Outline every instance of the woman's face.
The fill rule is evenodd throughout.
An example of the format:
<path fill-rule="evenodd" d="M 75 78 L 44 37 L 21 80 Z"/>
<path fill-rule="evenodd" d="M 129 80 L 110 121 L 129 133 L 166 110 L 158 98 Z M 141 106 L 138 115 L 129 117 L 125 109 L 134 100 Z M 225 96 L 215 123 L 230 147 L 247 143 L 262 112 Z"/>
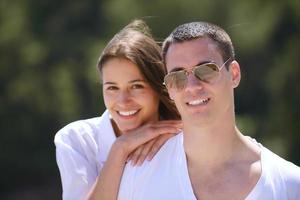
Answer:
<path fill-rule="evenodd" d="M 159 101 L 158 95 L 150 86 L 139 70 L 138 66 L 125 58 L 112 58 L 105 63 L 102 69 L 103 91 L 104 102 L 118 128 L 121 132 L 121 134 L 138 127 L 146 123 L 153 121 L 157 121 L 159 117 L 158 111 Z"/>

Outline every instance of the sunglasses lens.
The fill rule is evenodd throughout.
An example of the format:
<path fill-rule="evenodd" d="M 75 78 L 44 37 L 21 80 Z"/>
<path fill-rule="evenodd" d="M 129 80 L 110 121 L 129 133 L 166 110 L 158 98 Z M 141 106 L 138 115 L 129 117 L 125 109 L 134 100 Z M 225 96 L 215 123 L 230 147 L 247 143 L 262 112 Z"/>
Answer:
<path fill-rule="evenodd" d="M 220 69 L 219 68 L 216 64 L 212 63 L 208 63 L 206 64 L 205 64 L 194 67 L 193 72 L 196 77 L 203 82 L 212 83 L 216 80 L 219 74 Z M 175 88 L 180 90 L 184 88 L 186 86 L 187 80 L 187 72 L 183 70 L 179 71 L 172 72 L 165 76 L 164 81 L 166 85 L 167 88 L 172 89 L 170 88 Z"/>
<path fill-rule="evenodd" d="M 219 72 L 219 70 L 218 66 L 212 63 L 208 63 L 208 64 L 201 65 L 194 68 L 194 75 L 199 79 L 202 81 L 209 83 L 211 83 L 215 81 L 218 76 Z"/>
<path fill-rule="evenodd" d="M 176 71 L 178 72 L 173 72 L 169 74 L 166 76 L 165 77 L 164 81 L 167 87 L 168 88 L 172 88 L 183 89 L 185 86 L 187 78 L 185 72 L 186 71 Z"/>

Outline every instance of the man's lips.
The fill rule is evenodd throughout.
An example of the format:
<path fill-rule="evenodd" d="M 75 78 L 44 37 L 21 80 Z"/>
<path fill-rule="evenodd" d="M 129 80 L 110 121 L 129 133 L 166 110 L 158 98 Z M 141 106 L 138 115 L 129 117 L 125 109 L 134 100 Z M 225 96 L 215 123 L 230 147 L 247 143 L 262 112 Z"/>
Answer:
<path fill-rule="evenodd" d="M 203 105 L 207 104 L 210 100 L 210 98 L 200 98 L 202 99 L 191 100 L 193 101 L 188 101 L 186 104 L 190 106 L 194 106 Z"/>

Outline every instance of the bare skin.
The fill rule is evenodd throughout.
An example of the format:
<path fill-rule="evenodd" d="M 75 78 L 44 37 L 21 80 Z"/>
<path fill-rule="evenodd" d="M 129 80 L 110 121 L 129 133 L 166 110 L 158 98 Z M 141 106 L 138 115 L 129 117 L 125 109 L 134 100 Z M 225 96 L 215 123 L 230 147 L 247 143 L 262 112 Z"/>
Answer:
<path fill-rule="evenodd" d="M 183 122 L 184 142 L 184 148 L 186 153 L 189 175 L 192 185 L 194 193 L 197 199 L 212 200 L 223 200 L 228 199 L 241 200 L 246 198 L 259 180 L 261 173 L 260 148 L 240 133 L 235 124 L 234 103 L 234 98 L 233 91 L 239 84 L 241 76 L 239 65 L 236 61 L 232 61 L 229 66 L 228 70 L 223 67 L 216 82 L 210 84 L 201 81 L 191 74 L 188 77 L 188 81 L 186 87 L 182 90 L 170 89 L 169 94 L 174 101 L 182 117 Z M 216 45 L 211 39 L 205 37 L 189 41 L 172 44 L 169 48 L 166 57 L 166 65 L 169 72 L 179 67 L 183 69 L 189 69 L 198 64 L 203 62 L 214 62 L 221 66 L 225 62 L 222 57 Z M 206 102 L 204 103 L 194 103 L 192 102 Z"/>
<path fill-rule="evenodd" d="M 162 144 L 176 133 L 180 132 L 181 128 L 181 122 L 177 121 L 169 120 L 171 121 L 162 121 L 145 125 L 137 129 L 121 135 L 114 143 L 111 149 L 106 162 L 103 167 L 98 178 L 91 191 L 87 198 L 90 200 L 95 199 L 112 200 L 117 199 L 120 181 L 122 176 L 123 170 L 126 163 L 131 152 L 141 145 L 145 143 L 150 141 L 153 148 L 149 151 L 152 154 L 147 154 L 143 157 L 154 154 L 158 151 Z"/>
<path fill-rule="evenodd" d="M 226 148 L 222 147 L 218 149 L 220 157 L 214 156 L 215 160 L 207 159 L 208 160 L 199 159 L 201 155 L 196 155 L 191 153 L 187 154 L 189 175 L 195 194 L 198 199 L 229 199 L 245 199 L 254 187 L 256 184 L 260 176 L 260 161 L 259 152 L 255 152 L 255 147 L 248 146 L 248 139 L 236 132 L 238 138 L 230 146 L 230 151 L 225 152 Z M 249 148 L 254 150 L 250 152 Z M 228 158 L 226 154 L 230 155 Z"/>
<path fill-rule="evenodd" d="M 112 117 L 112 122 L 115 132 L 118 137 L 112 146 L 107 159 L 93 187 L 88 195 L 88 199 L 112 200 L 117 199 L 120 182 L 125 164 L 129 162 L 133 165 L 141 165 L 146 159 L 151 160 L 165 142 L 181 130 L 182 126 L 182 122 L 173 120 L 167 121 L 159 121 L 158 107 L 159 101 L 158 94 L 152 89 L 139 70 L 138 66 L 127 59 L 121 58 L 112 58 L 106 62 L 102 70 L 103 84 L 103 94 L 106 107 L 109 111 Z"/>

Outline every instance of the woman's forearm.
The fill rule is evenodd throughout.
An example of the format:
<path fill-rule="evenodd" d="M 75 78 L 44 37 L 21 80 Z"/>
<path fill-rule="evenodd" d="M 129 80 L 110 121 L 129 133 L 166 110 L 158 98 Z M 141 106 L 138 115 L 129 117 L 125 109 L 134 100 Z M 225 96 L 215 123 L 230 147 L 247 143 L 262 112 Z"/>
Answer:
<path fill-rule="evenodd" d="M 89 200 L 115 200 L 117 199 L 119 187 L 122 175 L 127 158 L 128 155 L 118 144 L 114 143 L 111 149 L 107 159 L 98 177 L 87 198 Z"/>
<path fill-rule="evenodd" d="M 107 159 L 97 179 L 88 196 L 87 200 L 116 200 L 118 196 L 118 193 L 122 175 L 123 175 L 124 167 L 128 158 L 128 155 L 141 145 L 147 145 L 147 142 L 162 135 L 165 135 L 169 133 L 176 133 L 180 131 L 179 127 L 181 127 L 181 122 L 169 120 L 170 121 L 162 121 L 145 125 L 120 136 L 117 139 L 112 146 Z M 157 139 L 159 140 L 157 149 L 159 149 L 163 144 L 169 137 L 159 138 Z M 154 151 L 154 155 L 155 153 L 158 151 Z"/>

